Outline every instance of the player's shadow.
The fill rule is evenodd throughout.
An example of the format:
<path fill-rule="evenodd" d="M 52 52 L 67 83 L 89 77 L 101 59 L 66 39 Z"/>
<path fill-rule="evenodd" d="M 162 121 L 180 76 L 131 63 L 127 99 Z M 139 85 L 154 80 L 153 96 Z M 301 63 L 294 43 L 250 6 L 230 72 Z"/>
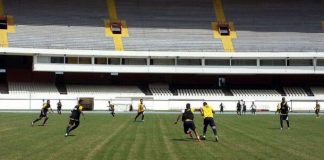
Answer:
<path fill-rule="evenodd" d="M 190 138 L 174 138 L 170 140 L 180 142 L 185 142 L 194 141 L 194 139 Z"/>
<path fill-rule="evenodd" d="M 271 127 L 267 128 L 270 130 L 281 130 L 277 127 Z"/>
<path fill-rule="evenodd" d="M 77 135 L 70 134 L 70 135 L 67 136 L 69 137 L 73 137 Z"/>

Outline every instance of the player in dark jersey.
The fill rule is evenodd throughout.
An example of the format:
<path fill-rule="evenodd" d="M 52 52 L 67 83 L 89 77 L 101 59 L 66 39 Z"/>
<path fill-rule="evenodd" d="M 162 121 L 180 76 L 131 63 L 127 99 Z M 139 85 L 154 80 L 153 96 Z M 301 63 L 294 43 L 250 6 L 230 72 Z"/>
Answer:
<path fill-rule="evenodd" d="M 176 125 L 179 120 L 181 116 L 182 117 L 184 132 L 184 133 L 188 135 L 192 138 L 192 132 L 190 132 L 193 131 L 194 132 L 198 142 L 199 141 L 200 141 L 199 135 L 196 130 L 196 127 L 194 123 L 194 113 L 193 115 L 194 109 L 191 109 L 190 105 L 188 102 L 186 105 L 186 109 L 180 114 L 179 114 L 175 123 Z M 190 131 L 189 129 L 191 129 L 191 131 Z"/>
<path fill-rule="evenodd" d="M 314 109 L 315 109 L 316 118 L 320 118 L 319 111 L 320 113 L 320 105 L 316 99 L 316 105 Z"/>
<path fill-rule="evenodd" d="M 280 104 L 280 119 L 281 131 L 283 128 L 283 120 L 285 120 L 287 124 L 288 130 L 290 126 L 289 124 L 289 120 L 288 118 L 289 108 L 290 108 L 287 103 L 285 99 L 285 96 L 284 98 L 283 96 L 282 101 Z"/>
<path fill-rule="evenodd" d="M 223 113 L 224 111 L 224 106 L 222 102 L 219 107 L 220 107 L 220 113 Z"/>
<path fill-rule="evenodd" d="M 83 111 L 83 105 L 82 107 L 83 100 L 79 100 L 78 103 L 79 104 L 75 106 L 71 112 L 69 123 L 66 129 L 65 137 L 69 136 L 70 132 L 78 127 L 80 123 L 80 115 L 82 115 L 84 119 L 85 119 L 84 115 L 82 109 Z"/>
<path fill-rule="evenodd" d="M 107 106 L 109 109 L 110 112 L 111 110 L 111 114 L 114 118 L 115 116 L 115 112 L 114 105 L 109 102 L 111 101 L 108 101 L 108 106 Z"/>
<path fill-rule="evenodd" d="M 237 103 L 237 115 L 239 115 L 240 117 L 241 113 L 241 104 L 239 100 Z"/>
<path fill-rule="evenodd" d="M 57 111 L 59 115 L 61 115 L 61 111 L 62 105 L 60 99 L 59 102 L 57 104 Z"/>
<path fill-rule="evenodd" d="M 243 101 L 243 105 L 241 106 L 243 106 L 243 110 L 242 111 L 244 116 L 246 113 L 246 106 L 245 101 Z"/>
<path fill-rule="evenodd" d="M 48 110 L 50 109 L 53 114 L 53 111 L 50 104 L 50 99 L 49 101 L 48 99 L 46 103 L 43 103 L 43 108 L 42 106 L 41 112 L 38 118 L 31 122 L 31 126 L 34 126 L 35 123 L 40 120 L 44 117 L 45 117 L 45 118 L 42 125 L 40 126 L 44 126 L 49 118 L 48 117 Z"/>

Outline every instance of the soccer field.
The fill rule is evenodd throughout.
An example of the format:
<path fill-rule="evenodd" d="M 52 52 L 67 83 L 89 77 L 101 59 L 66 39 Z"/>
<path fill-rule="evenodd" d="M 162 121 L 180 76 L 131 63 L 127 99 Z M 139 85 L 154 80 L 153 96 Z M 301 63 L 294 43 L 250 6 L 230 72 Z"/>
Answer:
<path fill-rule="evenodd" d="M 280 130 L 278 116 L 272 115 L 260 115 L 252 116 L 250 115 L 239 117 L 235 115 L 215 115 L 220 141 L 216 143 L 213 138 L 211 129 L 208 128 L 206 141 L 197 142 L 187 137 L 183 132 L 182 123 L 174 124 L 177 115 L 173 114 L 145 114 L 145 122 L 133 122 L 134 114 L 119 114 L 114 118 L 108 114 L 86 114 L 86 120 L 81 119 L 81 123 L 79 127 L 71 133 L 72 136 L 64 137 L 65 129 L 68 122 L 68 114 L 59 115 L 55 114 L 50 114 L 50 118 L 47 126 L 36 126 L 43 121 L 38 122 L 34 127 L 30 127 L 30 122 L 38 116 L 38 113 L 0 113 L 0 160 L 28 159 L 32 160 L 43 159 L 70 159 L 110 159 L 117 160 L 121 159 L 138 160 L 164 160 L 173 159 L 177 160 L 188 159 L 202 160 L 227 159 L 291 159 L 295 160 L 306 159 L 318 160 L 324 158 L 324 118 L 317 119 L 313 116 L 290 115 L 291 130 Z M 202 120 L 201 116 L 197 115 L 195 121 L 199 134 L 202 134 Z"/>

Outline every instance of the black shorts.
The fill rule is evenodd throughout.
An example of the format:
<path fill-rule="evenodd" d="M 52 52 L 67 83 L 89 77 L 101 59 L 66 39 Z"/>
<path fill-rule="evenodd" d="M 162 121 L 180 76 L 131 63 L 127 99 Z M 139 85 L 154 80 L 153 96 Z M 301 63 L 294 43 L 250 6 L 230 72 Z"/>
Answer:
<path fill-rule="evenodd" d="M 193 121 L 184 121 L 183 123 L 184 131 L 184 132 L 186 135 L 190 128 L 192 131 L 195 131 L 196 127 Z"/>
<path fill-rule="evenodd" d="M 209 117 L 208 117 L 204 119 L 204 124 L 205 126 L 210 125 L 211 127 L 216 126 L 213 118 Z"/>
<path fill-rule="evenodd" d="M 319 109 L 316 109 L 315 112 L 317 115 L 319 113 Z"/>
<path fill-rule="evenodd" d="M 241 112 L 241 110 L 239 109 L 237 109 L 237 112 Z"/>
<path fill-rule="evenodd" d="M 280 120 L 288 120 L 288 115 L 280 115 Z"/>
<path fill-rule="evenodd" d="M 79 119 L 76 119 L 70 118 L 69 124 L 72 125 L 77 124 L 75 123 L 80 123 Z"/>
<path fill-rule="evenodd" d="M 144 115 L 144 110 L 143 112 L 139 112 L 136 114 L 140 115 L 142 115 L 140 114 Z"/>
<path fill-rule="evenodd" d="M 48 117 L 48 112 L 46 110 L 45 112 L 43 111 L 42 110 L 39 116 L 40 117 Z"/>
<path fill-rule="evenodd" d="M 56 109 L 60 111 L 61 109 L 61 107 L 59 107 Z"/>

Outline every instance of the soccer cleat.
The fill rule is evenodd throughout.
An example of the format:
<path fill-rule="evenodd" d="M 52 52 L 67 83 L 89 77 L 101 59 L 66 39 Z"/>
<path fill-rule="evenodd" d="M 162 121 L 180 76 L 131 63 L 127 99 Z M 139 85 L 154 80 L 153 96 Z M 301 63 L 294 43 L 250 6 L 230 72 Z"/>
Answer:
<path fill-rule="evenodd" d="M 141 121 L 144 122 L 144 120 Z"/>
<path fill-rule="evenodd" d="M 283 130 L 283 128 L 280 128 L 280 130 Z"/>
<path fill-rule="evenodd" d="M 219 139 L 217 135 L 215 137 L 215 141 L 218 142 L 219 142 Z"/>
<path fill-rule="evenodd" d="M 289 126 L 287 129 L 290 130 Z"/>
<path fill-rule="evenodd" d="M 34 126 L 34 122 L 32 120 L 31 124 L 32 128 Z"/>

